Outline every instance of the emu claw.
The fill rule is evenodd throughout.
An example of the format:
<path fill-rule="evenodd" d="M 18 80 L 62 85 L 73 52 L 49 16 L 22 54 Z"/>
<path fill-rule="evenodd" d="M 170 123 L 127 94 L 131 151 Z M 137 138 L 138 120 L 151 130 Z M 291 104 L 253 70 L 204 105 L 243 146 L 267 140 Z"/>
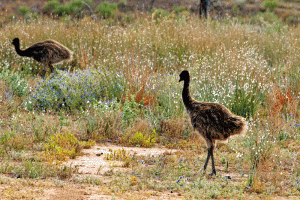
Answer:
<path fill-rule="evenodd" d="M 215 171 L 209 174 L 211 176 L 216 176 L 216 172 Z"/>

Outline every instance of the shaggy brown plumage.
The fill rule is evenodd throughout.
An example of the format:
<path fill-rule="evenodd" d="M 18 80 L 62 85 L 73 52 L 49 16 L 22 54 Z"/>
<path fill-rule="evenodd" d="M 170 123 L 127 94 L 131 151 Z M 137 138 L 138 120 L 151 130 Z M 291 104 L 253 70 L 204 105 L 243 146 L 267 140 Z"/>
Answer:
<path fill-rule="evenodd" d="M 214 163 L 213 153 L 214 145 L 216 140 L 227 140 L 230 136 L 238 134 L 244 134 L 247 130 L 247 122 L 241 117 L 233 114 L 224 106 L 220 104 L 216 103 L 204 102 L 200 102 L 195 100 L 190 96 L 189 89 L 190 77 L 189 72 L 185 70 L 181 72 L 179 82 L 184 80 L 184 85 L 182 93 L 182 99 L 187 111 L 190 116 L 192 125 L 206 141 L 208 149 L 208 153 L 206 161 L 204 165 L 204 169 L 205 171 L 207 166 L 210 156 L 212 161 L 212 175 L 216 174 Z"/>
<path fill-rule="evenodd" d="M 49 67 L 52 73 L 54 70 L 53 64 L 57 64 L 63 61 L 71 61 L 73 53 L 66 47 L 58 42 L 53 40 L 48 40 L 40 42 L 37 43 L 31 46 L 24 50 L 20 50 L 20 42 L 18 38 L 14 38 L 12 42 L 18 55 L 22 56 L 31 57 L 33 58 L 44 65 L 42 76 L 43 78 L 45 74 L 48 67 Z"/>

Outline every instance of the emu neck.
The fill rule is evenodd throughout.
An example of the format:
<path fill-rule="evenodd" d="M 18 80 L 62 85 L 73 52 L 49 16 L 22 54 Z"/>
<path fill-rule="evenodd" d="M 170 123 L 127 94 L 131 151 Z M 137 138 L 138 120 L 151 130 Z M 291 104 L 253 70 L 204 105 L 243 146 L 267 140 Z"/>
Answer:
<path fill-rule="evenodd" d="M 23 56 L 31 57 L 28 55 L 27 55 L 26 51 L 20 49 L 20 45 L 19 44 L 15 44 L 15 49 L 18 55 Z"/>
<path fill-rule="evenodd" d="M 182 96 L 184 104 L 187 107 L 185 108 L 189 108 L 191 105 L 192 99 L 190 95 L 189 89 L 189 85 L 190 81 L 189 79 L 184 81 L 184 85 L 182 93 Z"/>

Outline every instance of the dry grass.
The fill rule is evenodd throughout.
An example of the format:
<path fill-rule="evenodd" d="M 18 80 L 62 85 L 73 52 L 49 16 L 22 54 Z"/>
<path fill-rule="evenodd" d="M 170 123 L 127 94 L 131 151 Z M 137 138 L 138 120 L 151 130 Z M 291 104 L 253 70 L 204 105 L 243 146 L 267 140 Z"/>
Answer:
<path fill-rule="evenodd" d="M 258 26 L 249 23 L 243 24 L 233 19 L 203 21 L 195 17 L 183 22 L 179 20 L 166 20 L 156 24 L 147 15 L 123 26 L 117 23 L 108 25 L 107 21 L 95 21 L 88 17 L 79 21 L 43 19 L 28 21 L 13 22 L 0 29 L 0 59 L 1 75 L 6 69 L 10 73 L 2 77 L 0 95 L 0 125 L 1 159 L 9 164 L 20 157 L 31 158 L 33 167 L 43 160 L 37 156 L 46 150 L 44 144 L 49 143 L 51 136 L 70 133 L 81 141 L 94 140 L 100 143 L 108 141 L 124 145 L 153 145 L 153 138 L 156 144 L 181 149 L 178 153 L 161 155 L 157 157 L 129 157 L 125 164 L 135 173 L 127 174 L 108 173 L 109 181 L 101 186 L 111 193 L 120 195 L 125 192 L 144 191 L 173 191 L 190 198 L 241 198 L 251 195 L 258 198 L 278 195 L 287 196 L 291 195 L 299 196 L 299 166 L 300 128 L 299 101 L 300 31 L 299 27 L 288 27 L 280 23 L 270 23 L 266 20 Z M 62 43 L 74 52 L 73 74 L 79 71 L 86 70 L 96 74 L 104 88 L 106 97 L 99 97 L 98 102 L 87 103 L 86 110 L 28 110 L 23 104 L 35 90 L 34 86 L 39 87 L 42 80 L 38 77 L 33 78 L 41 66 L 31 59 L 18 57 L 10 43 L 14 37 L 19 37 L 23 48 L 36 42 L 50 38 Z M 245 137 L 231 139 L 227 145 L 218 145 L 215 155 L 216 164 L 219 176 L 213 178 L 198 173 L 205 160 L 206 151 L 205 142 L 192 129 L 182 103 L 181 96 L 182 85 L 178 83 L 178 73 L 186 68 L 192 73 L 191 93 L 197 100 L 219 102 L 229 107 L 235 105 L 245 110 L 255 106 L 255 112 L 249 114 L 249 130 Z M 9 95 L 18 84 L 11 82 L 13 74 L 20 74 L 19 79 L 28 82 L 28 94 L 20 95 Z M 22 171 L 26 158 L 11 169 L 0 164 L 2 174 L 23 174 L 28 177 L 28 171 Z M 35 177 L 70 177 L 74 171 L 54 168 L 57 173 L 43 175 L 37 172 Z M 110 89 L 122 84 L 121 92 L 110 96 Z M 233 173 L 233 181 L 224 180 L 223 173 Z M 30 157 L 19 152 L 30 152 Z M 228 160 L 230 169 L 225 169 Z M 242 105 L 242 94 L 246 100 Z M 45 81 L 52 80 L 50 75 Z M 248 96 L 252 103 L 248 105 Z M 57 72 L 56 77 L 63 75 Z M 10 158 L 13 153 L 14 159 Z"/>

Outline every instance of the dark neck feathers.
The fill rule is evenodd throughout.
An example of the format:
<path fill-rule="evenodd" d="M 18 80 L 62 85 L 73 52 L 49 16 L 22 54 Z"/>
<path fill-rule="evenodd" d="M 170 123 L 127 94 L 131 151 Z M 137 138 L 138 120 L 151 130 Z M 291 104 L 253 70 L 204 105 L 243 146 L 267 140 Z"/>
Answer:
<path fill-rule="evenodd" d="M 187 107 L 185 108 L 189 108 L 190 107 L 193 100 L 191 96 L 190 97 L 189 87 L 190 79 L 189 77 L 185 80 L 184 81 L 184 85 L 182 93 L 182 96 L 184 104 Z"/>
<path fill-rule="evenodd" d="M 18 43 L 15 44 L 15 49 L 18 55 L 23 56 L 31 57 L 29 56 L 31 55 L 27 55 L 29 54 L 25 51 L 27 50 L 21 50 L 20 48 L 20 44 Z"/>

